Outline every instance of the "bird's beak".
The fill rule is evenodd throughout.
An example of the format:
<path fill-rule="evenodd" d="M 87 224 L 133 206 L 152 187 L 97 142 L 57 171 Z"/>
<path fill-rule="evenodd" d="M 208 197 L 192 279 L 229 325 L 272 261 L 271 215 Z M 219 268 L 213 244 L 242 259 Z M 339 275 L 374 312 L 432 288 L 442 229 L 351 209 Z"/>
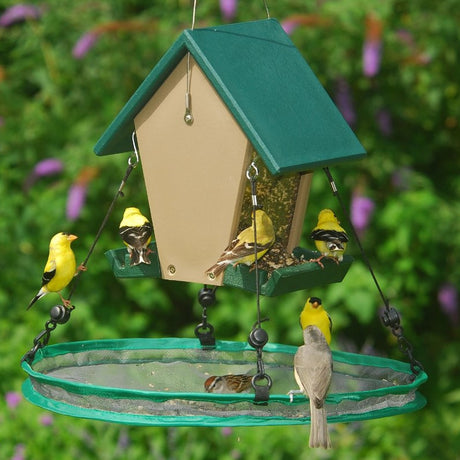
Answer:
<path fill-rule="evenodd" d="M 310 300 L 310 302 L 313 308 L 318 308 L 322 303 L 320 299 L 315 297 L 312 297 Z"/>
<path fill-rule="evenodd" d="M 71 242 L 77 239 L 78 237 L 72 234 L 69 234 L 67 237 L 67 239 Z"/>

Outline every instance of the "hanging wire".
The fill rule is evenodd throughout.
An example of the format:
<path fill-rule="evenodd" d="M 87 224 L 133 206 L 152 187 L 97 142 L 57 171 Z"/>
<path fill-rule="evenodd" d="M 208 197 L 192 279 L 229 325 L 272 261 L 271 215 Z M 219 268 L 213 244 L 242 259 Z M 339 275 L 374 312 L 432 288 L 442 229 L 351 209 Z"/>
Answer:
<path fill-rule="evenodd" d="M 86 257 L 81 265 L 86 269 L 87 263 L 93 252 L 97 243 L 101 236 L 118 198 L 123 196 L 123 189 L 129 176 L 134 168 L 139 164 L 139 154 L 137 148 L 137 140 L 135 131 L 133 131 L 132 136 L 133 153 L 128 159 L 128 166 L 126 172 L 114 197 L 99 228 L 99 229 L 91 246 Z M 81 271 L 79 271 L 72 284 L 68 299 L 70 300 L 76 288 Z"/>
<path fill-rule="evenodd" d="M 263 0 L 264 6 L 266 11 L 267 19 L 270 19 L 270 14 L 267 0 Z"/>
<path fill-rule="evenodd" d="M 74 279 L 69 293 L 68 300 L 70 300 L 78 284 L 81 272 L 86 270 L 87 264 L 103 231 L 112 212 L 118 198 L 123 195 L 123 189 L 132 171 L 139 163 L 139 155 L 137 147 L 136 135 L 133 131 L 132 138 L 133 152 L 128 159 L 128 166 L 125 174 L 104 218 L 86 257 L 80 266 L 83 270 L 78 271 Z M 32 348 L 22 357 L 21 361 L 32 362 L 37 351 L 47 345 L 51 336 L 51 332 L 55 330 L 58 324 L 65 324 L 70 318 L 71 313 L 75 307 L 67 308 L 61 305 L 55 305 L 50 312 L 50 318 L 45 324 L 45 328 L 34 338 Z"/>
<path fill-rule="evenodd" d="M 350 227 L 363 259 L 371 275 L 385 307 L 385 311 L 382 316 L 382 321 L 385 326 L 391 328 L 393 335 L 397 338 L 399 349 L 408 357 L 413 375 L 413 380 L 424 369 L 421 363 L 414 358 L 412 345 L 404 335 L 403 328 L 400 323 L 400 316 L 398 312 L 395 308 L 390 306 L 389 302 L 382 289 L 373 269 L 358 235 L 351 221 L 349 220 Z M 329 181 L 333 195 L 337 198 L 344 216 L 348 215 L 345 207 L 329 168 L 325 167 L 323 169 Z"/>
<path fill-rule="evenodd" d="M 191 103 L 191 93 L 190 89 L 191 85 L 191 57 L 190 52 L 187 52 L 187 58 L 186 81 L 185 108 L 184 120 L 187 125 L 193 124 L 194 118 L 192 114 Z M 191 30 L 194 30 L 196 18 L 197 0 L 194 0 L 192 10 L 192 19 Z"/>
<path fill-rule="evenodd" d="M 198 0 L 194 0 L 193 2 L 192 13 L 192 22 L 191 29 L 194 30 L 196 17 L 197 1 Z"/>
<path fill-rule="evenodd" d="M 251 187 L 252 210 L 254 235 L 254 256 L 256 292 L 257 316 L 257 321 L 253 326 L 248 338 L 249 344 L 256 349 L 257 357 L 257 372 L 252 379 L 252 386 L 255 391 L 255 398 L 254 402 L 257 404 L 267 404 L 269 397 L 269 392 L 272 385 L 272 381 L 269 375 L 265 373 L 263 357 L 263 348 L 268 341 L 268 333 L 261 327 L 261 323 L 267 319 L 261 320 L 260 297 L 260 277 L 258 261 L 257 228 L 255 216 L 256 211 L 259 207 L 257 198 L 256 187 L 256 183 L 259 173 L 258 169 L 254 161 L 249 166 L 246 172 L 246 178 L 250 181 Z M 256 383 L 260 381 L 266 381 L 265 385 Z"/>
<path fill-rule="evenodd" d="M 259 328 L 261 322 L 260 301 L 260 293 L 259 280 L 260 276 L 259 271 L 259 267 L 257 254 L 258 250 L 257 243 L 257 228 L 255 216 L 255 213 L 258 207 L 256 188 L 256 181 L 258 177 L 259 173 L 258 168 L 253 161 L 249 166 L 246 172 L 246 178 L 250 181 L 251 187 L 252 210 L 253 216 L 254 244 L 255 269 L 256 287 L 257 316 L 257 324 Z"/>

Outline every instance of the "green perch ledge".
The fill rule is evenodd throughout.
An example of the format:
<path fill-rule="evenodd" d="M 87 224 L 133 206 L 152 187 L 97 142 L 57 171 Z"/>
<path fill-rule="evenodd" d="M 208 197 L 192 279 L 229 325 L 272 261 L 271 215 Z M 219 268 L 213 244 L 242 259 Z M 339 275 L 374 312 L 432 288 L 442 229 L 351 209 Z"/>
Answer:
<path fill-rule="evenodd" d="M 348 271 L 353 261 L 353 257 L 345 255 L 343 261 L 337 265 L 333 260 L 323 259 L 324 269 L 316 263 L 305 263 L 276 269 L 269 275 L 267 271 L 260 269 L 259 274 L 260 279 L 259 284 L 260 294 L 266 296 L 275 296 L 295 291 L 333 283 L 341 282 Z M 129 255 L 126 248 L 109 250 L 105 254 L 110 263 L 115 276 L 119 278 L 141 278 L 146 277 L 161 278 L 161 270 L 156 245 L 153 241 L 149 246 L 151 250 L 150 257 L 151 265 L 142 264 L 135 266 L 130 266 Z M 239 265 L 234 267 L 230 266 L 225 270 L 223 285 L 240 288 L 252 292 L 256 292 L 255 275 L 254 269 L 245 265 Z M 307 260 L 318 257 L 318 253 L 298 247 L 293 250 L 295 258 Z"/>

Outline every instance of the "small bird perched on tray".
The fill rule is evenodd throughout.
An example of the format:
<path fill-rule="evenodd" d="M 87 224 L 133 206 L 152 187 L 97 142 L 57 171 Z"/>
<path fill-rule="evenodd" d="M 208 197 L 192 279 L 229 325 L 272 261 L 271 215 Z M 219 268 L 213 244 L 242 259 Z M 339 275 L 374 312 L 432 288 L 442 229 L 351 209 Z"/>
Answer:
<path fill-rule="evenodd" d="M 234 265 L 243 264 L 250 265 L 255 262 L 254 219 L 254 211 L 252 217 L 252 225 L 241 231 L 225 250 L 214 265 L 204 272 L 212 279 L 213 279 L 223 272 L 228 265 Z M 261 209 L 255 209 L 255 223 L 257 235 L 257 260 L 261 258 L 271 247 L 275 241 L 275 233 L 272 221 L 268 215 Z"/>
<path fill-rule="evenodd" d="M 76 261 L 75 256 L 71 248 L 71 243 L 78 237 L 69 233 L 61 232 L 53 236 L 49 245 L 49 255 L 44 270 L 42 278 L 42 285 L 39 291 L 26 308 L 30 309 L 36 301 L 45 295 L 50 292 L 58 292 L 63 303 L 66 308 L 70 308 L 70 301 L 63 298 L 60 291 L 66 287 L 76 274 Z M 87 270 L 81 265 L 78 270 Z"/>
<path fill-rule="evenodd" d="M 205 381 L 204 385 L 206 392 L 211 393 L 240 393 L 249 390 L 252 386 L 252 380 L 253 376 L 244 374 L 229 374 L 222 376 L 211 376 Z"/>
<path fill-rule="evenodd" d="M 345 230 L 341 227 L 339 222 L 332 210 L 328 209 L 323 209 L 318 216 L 318 221 L 316 226 L 311 233 L 310 236 L 315 242 L 316 247 L 321 254 L 321 256 L 316 259 L 310 259 L 309 262 L 317 262 L 323 269 L 324 267 L 321 261 L 325 257 L 333 260 L 337 263 L 341 262 L 348 242 L 348 237 Z"/>
<path fill-rule="evenodd" d="M 303 393 L 309 398 L 310 406 L 310 433 L 309 446 L 313 448 L 319 447 L 328 448 L 332 447 L 328 431 L 326 410 L 324 404 L 331 381 L 332 375 L 332 354 L 326 339 L 320 329 L 315 325 L 309 325 L 303 331 L 304 345 L 299 347 L 294 357 L 294 374 L 296 382 Z"/>
<path fill-rule="evenodd" d="M 148 219 L 135 207 L 129 207 L 125 209 L 122 220 L 119 226 L 119 233 L 124 243 L 127 247 L 130 257 L 130 266 L 135 266 L 141 263 L 150 264 L 151 262 L 149 258 L 150 249 L 148 247 L 151 241 L 152 231 L 152 226 Z"/>

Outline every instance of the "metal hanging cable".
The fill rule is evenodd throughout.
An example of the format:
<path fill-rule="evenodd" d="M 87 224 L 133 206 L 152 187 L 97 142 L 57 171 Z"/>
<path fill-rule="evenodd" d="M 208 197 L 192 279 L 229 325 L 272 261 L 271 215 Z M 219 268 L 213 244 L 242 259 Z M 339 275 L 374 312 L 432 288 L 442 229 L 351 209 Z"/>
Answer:
<path fill-rule="evenodd" d="M 261 320 L 260 295 L 260 275 L 258 261 L 257 228 L 256 219 L 256 211 L 259 207 L 256 190 L 256 183 L 259 173 L 257 166 L 252 162 L 249 166 L 246 172 L 246 176 L 251 185 L 252 212 L 252 216 L 254 235 L 254 251 L 255 281 L 257 313 L 257 320 L 252 329 L 248 338 L 248 342 L 252 347 L 256 349 L 257 357 L 257 372 L 252 379 L 252 386 L 255 391 L 255 398 L 254 402 L 257 404 L 267 404 L 269 397 L 269 392 L 272 385 L 272 381 L 269 375 L 265 373 L 265 368 L 263 358 L 263 348 L 268 341 L 268 333 L 261 327 L 261 323 L 267 319 Z M 264 381 L 265 384 L 256 383 Z"/>
<path fill-rule="evenodd" d="M 413 356 L 413 348 L 410 342 L 404 335 L 403 328 L 400 323 L 400 317 L 399 313 L 395 308 L 390 306 L 389 302 L 382 289 L 373 269 L 369 259 L 357 233 L 350 219 L 348 219 L 348 222 L 363 259 L 371 275 L 377 289 L 384 304 L 385 310 L 381 318 L 384 326 L 389 327 L 396 338 L 397 338 L 399 349 L 408 357 L 414 379 L 424 369 L 421 363 Z M 333 194 L 337 199 L 341 208 L 344 217 L 348 215 L 344 204 L 332 175 L 328 167 L 323 168 L 328 180 Z"/>
<path fill-rule="evenodd" d="M 45 347 L 48 343 L 52 332 L 56 329 L 57 325 L 66 323 L 69 319 L 74 306 L 67 308 L 62 305 L 55 305 L 50 311 L 50 318 L 45 324 L 45 328 L 34 338 L 32 348 L 22 357 L 21 361 L 32 362 L 38 349 Z M 90 248 L 81 266 L 86 269 L 87 264 L 100 238 L 115 205 L 119 197 L 123 196 L 123 189 L 132 171 L 139 164 L 139 154 L 137 148 L 136 135 L 133 131 L 132 136 L 133 152 L 128 159 L 128 167 L 117 191 L 109 207 Z M 70 300 L 78 284 L 82 271 L 79 271 L 72 282 L 68 298 Z"/>

